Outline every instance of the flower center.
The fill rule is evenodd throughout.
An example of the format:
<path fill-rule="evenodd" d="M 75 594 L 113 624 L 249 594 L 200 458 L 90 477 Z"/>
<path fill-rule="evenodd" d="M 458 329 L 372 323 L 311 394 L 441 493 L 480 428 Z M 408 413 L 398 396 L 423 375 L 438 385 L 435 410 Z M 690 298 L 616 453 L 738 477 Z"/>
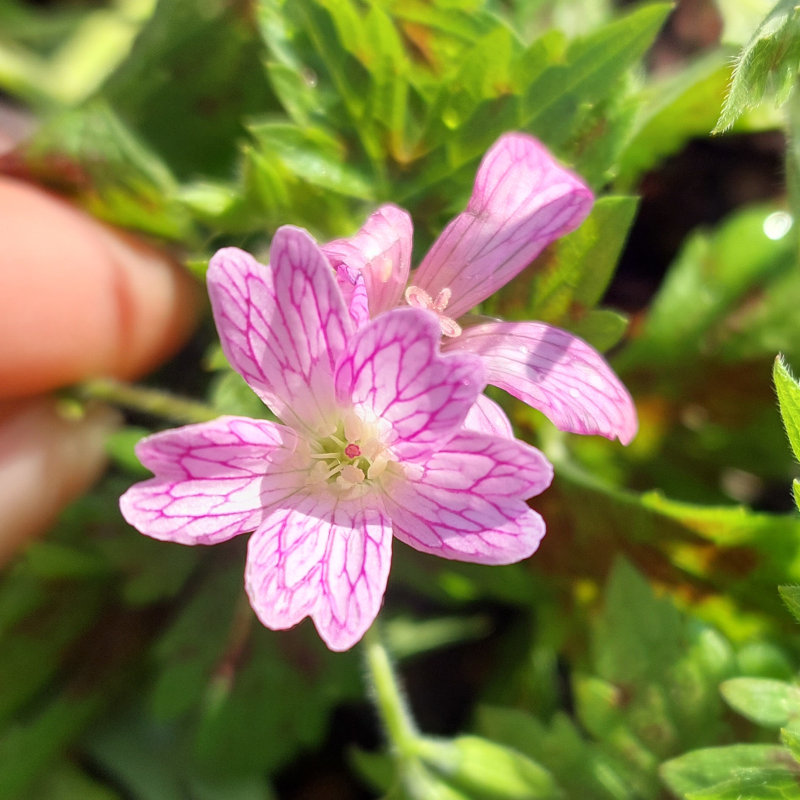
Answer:
<path fill-rule="evenodd" d="M 450 301 L 452 294 L 451 288 L 444 288 L 438 293 L 435 299 L 423 289 L 410 284 L 405 291 L 405 299 L 409 306 L 432 311 L 438 318 L 442 335 L 453 338 L 458 337 L 462 332 L 460 325 L 452 318 L 443 313 Z"/>
<path fill-rule="evenodd" d="M 390 452 L 377 436 L 374 426 L 365 422 L 350 411 L 332 434 L 311 443 L 311 482 L 328 484 L 343 490 L 350 490 L 359 486 L 367 487 L 380 479 L 393 459 Z"/>

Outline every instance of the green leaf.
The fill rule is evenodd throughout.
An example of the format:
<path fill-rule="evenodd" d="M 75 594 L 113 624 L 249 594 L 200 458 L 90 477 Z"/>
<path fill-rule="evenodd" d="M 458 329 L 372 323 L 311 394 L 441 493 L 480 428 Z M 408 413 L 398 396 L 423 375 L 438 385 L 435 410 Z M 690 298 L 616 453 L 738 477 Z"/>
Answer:
<path fill-rule="evenodd" d="M 558 712 L 548 724 L 544 724 L 530 714 L 517 709 L 480 706 L 477 715 L 478 732 L 494 741 L 512 748 L 540 763 L 550 771 L 569 798 L 590 797 L 594 800 L 630 800 L 631 782 L 627 767 L 601 746 L 584 738 L 574 721 L 562 712 Z"/>
<path fill-rule="evenodd" d="M 79 9 L 53 8 L 42 14 L 17 3 L 5 2 L 0 10 L 0 84 L 3 89 L 37 107 L 52 109 L 76 104 L 88 98 L 128 54 L 132 43 L 153 8 L 150 0 L 136 3 L 110 3 L 103 7 Z"/>
<path fill-rule="evenodd" d="M 671 268 L 650 310 L 643 330 L 620 359 L 623 370 L 633 363 L 659 364 L 659 370 L 673 385 L 676 377 L 666 368 L 672 364 L 682 364 L 682 370 L 697 368 L 705 372 L 708 353 L 731 360 L 758 357 L 779 342 L 789 348 L 796 334 L 788 307 L 800 301 L 800 276 L 796 271 L 792 244 L 788 237 L 772 238 L 769 232 L 775 208 L 755 207 L 736 212 L 712 233 L 697 233 L 689 237 Z"/>
<path fill-rule="evenodd" d="M 665 762 L 660 769 L 660 775 L 670 790 L 679 796 L 683 797 L 733 779 L 739 775 L 755 769 L 766 769 L 785 764 L 787 760 L 787 750 L 777 745 L 739 744 L 722 747 L 705 748 L 690 752 Z"/>
<path fill-rule="evenodd" d="M 769 679 L 741 677 L 728 680 L 722 683 L 720 690 L 723 696 L 730 706 L 743 715 L 757 723 L 769 727 L 780 727 L 800 717 L 800 688 L 786 682 Z"/>
<path fill-rule="evenodd" d="M 75 111 L 65 112 L 48 120 L 25 145 L 23 156 L 26 168 L 36 177 L 46 183 L 54 183 L 72 190 L 92 213 L 115 224 L 170 239 L 185 240 L 193 235 L 191 221 L 186 211 L 176 199 L 176 181 L 166 165 L 105 103 L 96 102 Z"/>
<path fill-rule="evenodd" d="M 57 593 L 48 593 L 43 586 L 38 602 L 29 607 L 25 616 L 19 619 L 4 632 L 0 641 L 3 657 L 0 661 L 0 723 L 4 722 L 26 705 L 32 703 L 38 692 L 48 685 L 63 668 L 64 662 L 82 636 L 90 629 L 103 602 L 102 585 L 75 581 L 65 584 L 69 587 L 70 603 L 63 603 Z"/>
<path fill-rule="evenodd" d="M 800 762 L 800 731 L 794 728 L 782 728 L 780 732 L 780 737 L 782 742 L 790 751 L 795 761 Z"/>
<path fill-rule="evenodd" d="M 607 351 L 619 343 L 628 329 L 629 321 L 627 316 L 609 309 L 593 309 L 581 318 L 569 322 L 568 326 L 571 331 L 594 346 L 600 352 Z"/>
<path fill-rule="evenodd" d="M 54 766 L 33 785 L 31 795 L 38 800 L 87 800 L 122 800 L 122 796 L 110 788 L 94 780 L 73 764 L 66 760 Z"/>
<path fill-rule="evenodd" d="M 800 10 L 793 0 L 779 0 L 760 25 L 737 59 L 730 90 L 715 128 L 714 132 L 725 131 L 747 109 L 759 105 L 768 93 L 773 95 L 778 106 L 786 100 L 794 85 L 800 64 Z"/>
<path fill-rule="evenodd" d="M 263 50 L 247 5 L 218 0 L 205 0 L 200 10 L 195 0 L 160 0 L 127 59 L 103 86 L 100 95 L 128 125 L 182 177 L 194 177 L 200 168 L 208 176 L 228 177 L 237 156 L 239 143 L 246 135 L 241 121 L 247 116 L 277 110 L 277 104 L 267 82 L 262 65 Z"/>
<path fill-rule="evenodd" d="M 750 771 L 743 771 L 736 777 L 707 789 L 694 792 L 687 796 L 687 800 L 744 800 L 800 800 L 800 788 L 797 771 L 790 769 L 754 769 Z"/>
<path fill-rule="evenodd" d="M 311 184 L 329 191 L 361 199 L 372 199 L 374 188 L 369 179 L 349 164 L 345 147 L 335 138 L 319 128 L 300 128 L 287 123 L 275 122 L 264 122 L 250 125 L 249 129 L 259 145 L 260 151 L 269 159 L 279 159 L 294 175 Z"/>
<path fill-rule="evenodd" d="M 151 475 L 150 471 L 143 466 L 135 454 L 135 446 L 142 438 L 150 433 L 146 428 L 128 426 L 110 434 L 106 440 L 106 450 L 115 464 L 126 472 L 137 477 L 142 477 Z"/>
<path fill-rule="evenodd" d="M 679 612 L 668 598 L 656 598 L 648 582 L 624 559 L 617 559 L 607 583 L 603 615 L 599 618 L 593 641 L 595 662 L 599 676 L 619 682 L 639 682 L 646 678 L 654 680 L 677 661 L 684 646 L 683 628 L 684 622 Z"/>
<path fill-rule="evenodd" d="M 276 634 L 256 626 L 240 644 L 240 649 L 232 648 L 226 669 L 218 669 L 205 694 L 200 719 L 194 734 L 193 761 L 203 767 L 204 773 L 220 778 L 233 778 L 274 770 L 299 754 L 300 749 L 317 746 L 324 735 L 329 716 L 335 705 L 358 695 L 361 688 L 355 653 L 333 654 L 328 652 L 308 627 L 289 634 Z M 245 606 L 243 612 L 251 619 L 249 609 Z"/>
<path fill-rule="evenodd" d="M 348 760 L 360 777 L 376 791 L 380 791 L 382 795 L 396 782 L 397 772 L 394 760 L 388 753 L 367 751 L 357 747 L 351 747 L 348 751 Z"/>
<path fill-rule="evenodd" d="M 800 586 L 794 585 L 786 585 L 777 587 L 781 597 L 789 610 L 798 622 L 800 622 Z"/>
<path fill-rule="evenodd" d="M 618 185 L 625 187 L 632 186 L 645 171 L 654 167 L 659 161 L 681 149 L 691 137 L 706 135 L 714 127 L 730 81 L 730 54 L 718 49 L 693 64 L 647 86 L 641 93 L 633 132 L 621 155 L 618 170 Z"/>
<path fill-rule="evenodd" d="M 555 800 L 564 796 L 547 770 L 516 751 L 477 736 L 461 736 L 449 742 L 429 739 L 420 742 L 419 753 L 424 764 L 460 797 L 466 800 L 479 797 L 483 800 Z"/>
<path fill-rule="evenodd" d="M 200 581 L 174 621 L 159 639 L 154 648 L 155 659 L 161 668 L 152 690 L 150 702 L 154 717 L 158 720 L 172 719 L 200 704 L 204 693 L 211 682 L 214 668 L 226 654 L 226 647 L 233 648 L 241 644 L 235 639 L 234 625 L 250 618 L 250 608 L 242 602 L 241 569 L 238 564 L 223 570 L 213 572 Z"/>
<path fill-rule="evenodd" d="M 544 70 L 526 85 L 521 114 L 523 126 L 537 132 L 548 145 L 559 151 L 584 147 L 596 135 L 591 126 L 586 127 L 592 105 L 607 98 L 616 83 L 641 58 L 652 43 L 673 6 L 667 3 L 651 3 L 641 6 L 589 35 L 570 43 L 562 63 Z M 580 124 L 584 127 L 585 135 L 578 142 L 574 138 Z"/>
<path fill-rule="evenodd" d="M 273 800 L 274 796 L 265 779 L 257 775 L 227 779 L 210 777 L 187 760 L 179 729 L 153 721 L 138 704 L 124 707 L 92 729 L 85 738 L 85 748 L 90 755 L 93 763 L 99 765 L 104 773 L 113 777 L 115 784 L 125 788 L 127 797 L 144 798 L 151 800 Z"/>
<path fill-rule="evenodd" d="M 32 572 L 40 578 L 51 580 L 56 579 L 73 579 L 108 576 L 110 569 L 106 560 L 97 553 L 86 549 L 53 541 L 38 541 L 30 544 L 25 552 L 25 557 Z"/>
<path fill-rule="evenodd" d="M 385 635 L 390 652 L 398 659 L 402 659 L 447 646 L 485 637 L 490 631 L 488 619 L 480 616 L 465 617 L 455 616 L 425 619 L 420 621 L 404 617 L 394 617 L 385 624 Z"/>
<path fill-rule="evenodd" d="M 600 577 L 609 560 L 597 554 L 622 553 L 647 572 L 674 587 L 692 585 L 702 589 L 705 597 L 710 588 L 725 595 L 725 601 L 716 604 L 720 613 L 714 619 L 727 635 L 737 639 L 753 636 L 755 620 L 745 612 L 784 613 L 774 586 L 792 580 L 800 582 L 800 520 L 796 516 L 756 512 L 743 507 L 721 506 L 676 501 L 657 491 L 638 493 L 614 488 L 580 468 L 572 461 L 548 450 L 554 460 L 559 479 L 550 490 L 559 507 L 571 510 L 563 523 L 569 526 L 576 548 L 552 567 L 570 574 Z M 712 562 L 708 558 L 709 546 L 716 555 Z M 721 613 L 724 605 L 730 605 L 730 613 Z M 576 554 L 585 551 L 584 558 Z"/>
<path fill-rule="evenodd" d="M 35 781 L 100 710 L 106 700 L 99 684 L 92 693 L 63 690 L 44 707 L 37 708 L 16 724 L 0 731 L 0 761 L 3 765 L 0 775 L 0 799 L 5 800 L 14 800 L 19 797 L 32 796 L 26 792 Z"/>
<path fill-rule="evenodd" d="M 800 383 L 792 376 L 784 359 L 779 355 L 775 360 L 773 370 L 773 378 L 777 394 L 781 416 L 793 452 L 796 458 L 800 461 Z"/>

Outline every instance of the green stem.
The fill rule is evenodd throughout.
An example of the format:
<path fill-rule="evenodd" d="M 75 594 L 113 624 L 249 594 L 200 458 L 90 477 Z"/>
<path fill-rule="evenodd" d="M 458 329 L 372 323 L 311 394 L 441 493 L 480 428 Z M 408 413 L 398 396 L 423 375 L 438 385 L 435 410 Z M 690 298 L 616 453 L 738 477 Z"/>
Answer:
<path fill-rule="evenodd" d="M 363 640 L 366 656 L 366 661 L 373 691 L 373 697 L 387 737 L 392 748 L 399 757 L 412 756 L 417 749 L 418 731 L 406 703 L 386 648 L 378 630 L 378 623 L 374 623 L 365 635 Z"/>
<path fill-rule="evenodd" d="M 76 387 L 77 397 L 84 400 L 97 399 L 114 405 L 179 422 L 188 423 L 205 422 L 220 416 L 219 412 L 205 404 L 157 390 L 128 384 L 113 379 L 103 378 L 84 382 Z"/>

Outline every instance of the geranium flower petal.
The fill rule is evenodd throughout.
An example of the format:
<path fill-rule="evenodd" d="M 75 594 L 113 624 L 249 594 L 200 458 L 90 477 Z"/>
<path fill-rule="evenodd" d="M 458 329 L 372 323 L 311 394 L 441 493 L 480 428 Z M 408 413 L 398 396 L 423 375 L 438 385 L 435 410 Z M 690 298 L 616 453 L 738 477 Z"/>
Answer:
<path fill-rule="evenodd" d="M 250 539 L 246 572 L 246 586 L 251 604 L 262 623 L 272 629 L 285 629 L 293 626 L 307 616 L 311 617 L 321 637 L 331 650 L 346 650 L 356 643 L 373 622 L 380 608 L 388 576 L 391 557 L 391 523 L 378 507 L 357 501 L 336 502 L 331 495 L 321 494 L 307 497 L 293 508 L 276 511 Z"/>
<path fill-rule="evenodd" d="M 479 168 L 467 210 L 451 221 L 429 251 L 411 280 L 434 298 L 441 290 L 450 289 L 453 294 L 445 312 L 451 319 L 462 315 L 509 281 L 534 259 L 546 245 L 578 226 L 589 213 L 593 200 L 591 191 L 578 177 L 558 164 L 544 146 L 530 136 L 514 133 L 502 136 L 486 154 Z"/>
<path fill-rule="evenodd" d="M 369 301 L 370 312 L 373 317 L 399 304 L 409 274 L 413 232 L 412 222 L 408 212 L 396 206 L 388 204 L 381 207 L 371 215 L 355 236 L 330 242 L 321 248 L 335 268 L 342 264 L 363 274 Z"/>
<path fill-rule="evenodd" d="M 351 404 L 365 421 L 378 420 L 392 429 L 381 437 L 402 458 L 412 458 L 431 449 L 461 426 L 468 411 L 484 387 L 482 366 L 479 358 L 467 354 L 439 355 L 440 330 L 436 316 L 423 310 L 401 308 L 384 313 L 356 333 L 348 355 L 342 362 L 336 377 L 337 396 L 343 408 Z"/>
<path fill-rule="evenodd" d="M 630 394 L 601 355 L 583 340 L 568 332 L 543 323 L 500 323 L 483 324 L 468 328 L 450 347 L 468 351 L 481 356 L 491 384 L 498 386 L 543 413 L 561 430 L 582 434 L 598 434 L 611 439 L 616 437 L 624 444 L 630 442 L 637 430 L 637 415 Z"/>
<path fill-rule="evenodd" d="M 368 322 L 370 317 L 369 304 L 363 273 L 354 269 L 341 264 L 336 267 L 335 273 L 337 282 L 349 312 L 354 329 L 358 329 Z"/>
<path fill-rule="evenodd" d="M 416 549 L 445 558 L 489 564 L 509 564 L 528 557 L 535 551 L 545 532 L 544 521 L 523 500 L 546 489 L 552 479 L 552 466 L 539 451 L 521 442 L 465 431 L 457 435 L 424 462 L 419 475 L 408 475 L 406 480 L 394 482 L 385 499 L 385 506 L 392 520 L 395 536 Z"/>
<path fill-rule="evenodd" d="M 223 417 L 216 420 L 161 432 L 145 438 L 137 445 L 136 452 L 141 462 L 157 476 L 134 485 L 121 497 L 120 506 L 124 518 L 141 532 L 153 538 L 187 544 L 214 544 L 256 529 L 262 522 L 270 506 L 297 491 L 305 477 L 282 465 L 297 443 L 294 431 L 274 423 L 238 417 Z"/>
<path fill-rule="evenodd" d="M 270 408 L 285 422 L 296 428 L 314 431 L 332 426 L 334 367 L 352 330 L 352 323 L 329 264 L 307 232 L 285 225 L 277 231 L 272 242 L 269 266 L 263 266 L 248 254 L 234 248 L 223 249 L 212 258 L 207 278 L 213 312 L 226 357 Z"/>
<path fill-rule="evenodd" d="M 511 423 L 508 417 L 500 406 L 485 395 L 480 394 L 470 409 L 464 421 L 464 427 L 471 430 L 513 439 L 513 431 Z"/>

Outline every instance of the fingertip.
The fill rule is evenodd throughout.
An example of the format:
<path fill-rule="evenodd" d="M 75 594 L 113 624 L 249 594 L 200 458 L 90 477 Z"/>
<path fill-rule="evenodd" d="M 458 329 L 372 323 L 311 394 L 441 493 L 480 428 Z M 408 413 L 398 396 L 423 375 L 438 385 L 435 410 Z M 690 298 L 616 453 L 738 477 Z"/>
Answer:
<path fill-rule="evenodd" d="M 106 375 L 127 379 L 140 376 L 174 352 L 190 333 L 201 304 L 201 288 L 172 260 L 159 251 L 92 218 L 42 189 L 5 177 L 0 177 L 0 302 L 0 341 L 4 342 L 0 364 L 0 398 L 37 394 L 93 376 Z"/>
<path fill-rule="evenodd" d="M 7 403 L 0 406 L 0 545 L 0 566 L 4 563 L 28 540 L 49 527 L 63 507 L 91 486 L 101 473 L 106 461 L 105 443 L 108 435 L 119 423 L 119 415 L 105 406 L 90 407 L 79 419 L 64 416 L 55 398 L 43 398 L 30 402 Z"/>

